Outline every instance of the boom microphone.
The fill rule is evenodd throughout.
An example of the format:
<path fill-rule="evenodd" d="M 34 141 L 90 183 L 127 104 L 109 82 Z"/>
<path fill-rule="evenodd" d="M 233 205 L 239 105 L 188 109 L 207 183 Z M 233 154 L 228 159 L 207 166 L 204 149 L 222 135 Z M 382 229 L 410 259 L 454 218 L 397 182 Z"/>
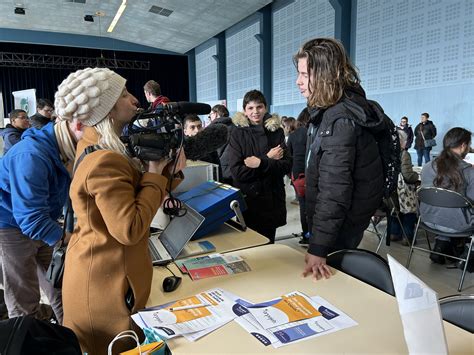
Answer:
<path fill-rule="evenodd" d="M 165 109 L 173 113 L 186 114 L 190 114 L 205 115 L 209 114 L 211 110 L 211 106 L 207 104 L 203 103 L 185 102 L 170 102 L 162 105 Z"/>
<path fill-rule="evenodd" d="M 202 131 L 191 137 L 186 137 L 184 144 L 184 151 L 187 158 L 191 160 L 198 160 L 205 157 L 227 143 L 228 135 L 228 130 L 226 125 L 222 124 L 211 124 Z"/>
<path fill-rule="evenodd" d="M 205 115 L 209 114 L 211 110 L 211 106 L 207 104 L 202 103 L 186 102 L 171 102 L 164 104 L 158 105 L 153 109 L 143 110 L 145 109 L 139 108 L 137 110 L 137 114 L 139 117 L 139 119 L 153 119 L 159 117 L 166 116 L 166 114 L 178 114 L 182 116 L 188 114 L 192 114 Z"/>

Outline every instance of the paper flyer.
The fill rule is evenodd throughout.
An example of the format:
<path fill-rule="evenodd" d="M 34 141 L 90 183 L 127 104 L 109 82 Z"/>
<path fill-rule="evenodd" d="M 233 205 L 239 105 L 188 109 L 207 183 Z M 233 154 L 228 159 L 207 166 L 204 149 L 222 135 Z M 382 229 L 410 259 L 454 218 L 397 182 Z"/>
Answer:
<path fill-rule="evenodd" d="M 171 338 L 176 336 L 188 334 L 191 339 L 196 339 L 216 329 L 232 320 L 235 316 L 231 310 L 235 302 L 229 297 L 227 297 L 225 291 L 218 289 L 212 289 L 194 296 L 174 302 L 140 311 L 137 315 L 133 315 L 132 318 L 140 327 L 154 327 L 164 338 Z"/>
<path fill-rule="evenodd" d="M 350 317 L 321 297 L 309 297 L 300 292 L 295 291 L 275 299 L 261 303 L 254 304 L 227 291 L 216 288 L 201 293 L 188 298 L 149 308 L 131 316 L 140 328 L 153 328 L 165 339 L 183 336 L 190 341 L 195 341 L 235 319 L 238 324 L 265 346 L 271 345 L 276 348 L 297 342 L 334 332 L 357 325 Z M 180 307 L 176 310 L 170 309 Z"/>
<path fill-rule="evenodd" d="M 303 294 L 298 292 L 267 302 L 251 306 L 249 311 L 258 321 L 264 329 L 267 329 L 287 323 L 305 319 L 313 318 L 321 315 L 315 307 L 311 304 L 311 300 Z"/>
<path fill-rule="evenodd" d="M 321 297 L 316 296 L 310 298 L 311 305 L 317 310 L 318 316 L 311 318 L 279 325 L 266 329 L 260 324 L 266 322 L 255 317 L 251 312 L 251 307 L 256 306 L 239 300 L 240 307 L 234 307 L 234 311 L 237 315 L 236 322 L 240 325 L 260 342 L 266 346 L 271 345 L 276 348 L 296 342 L 331 333 L 357 325 L 357 323 L 344 313 Z M 287 294 L 286 296 L 299 295 L 303 295 L 298 292 Z M 277 300 L 271 300 L 272 303 Z"/>
<path fill-rule="evenodd" d="M 192 280 L 197 280 L 212 277 L 233 274 L 250 271 L 251 270 L 249 266 L 241 257 L 237 256 L 217 254 L 213 254 L 206 258 L 198 258 L 185 260 L 178 266 L 183 272 L 183 268 L 189 274 Z"/>

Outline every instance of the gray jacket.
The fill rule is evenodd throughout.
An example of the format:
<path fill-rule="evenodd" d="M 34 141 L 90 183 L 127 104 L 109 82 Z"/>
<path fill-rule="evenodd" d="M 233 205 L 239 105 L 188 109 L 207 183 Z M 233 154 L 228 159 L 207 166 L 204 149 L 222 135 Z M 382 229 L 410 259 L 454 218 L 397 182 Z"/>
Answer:
<path fill-rule="evenodd" d="M 459 209 L 435 207 L 421 203 L 420 208 L 420 213 L 423 221 L 432 223 L 459 231 L 469 230 L 474 228 L 474 209 Z M 474 167 L 470 164 L 462 160 L 458 167 L 462 172 L 465 183 L 460 190 L 461 193 L 472 201 L 474 201 Z M 435 160 L 424 165 L 421 174 L 421 187 L 433 187 L 433 181 L 436 175 L 436 158 Z"/>

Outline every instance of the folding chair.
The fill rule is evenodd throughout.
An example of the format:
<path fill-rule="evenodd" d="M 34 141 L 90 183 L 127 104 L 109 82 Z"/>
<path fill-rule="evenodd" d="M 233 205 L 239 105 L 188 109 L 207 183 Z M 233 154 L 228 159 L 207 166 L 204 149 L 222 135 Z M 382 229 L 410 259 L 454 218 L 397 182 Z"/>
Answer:
<path fill-rule="evenodd" d="M 368 284 L 393 296 L 395 295 L 391 274 L 387 261 L 377 254 L 367 250 L 361 249 L 346 249 L 342 250 L 339 250 L 328 255 L 326 261 L 327 265 L 352 276 Z"/>
<path fill-rule="evenodd" d="M 474 334 L 474 295 L 454 295 L 452 296 L 448 296 L 440 299 L 440 307 L 442 316 L 444 320 Z"/>
<path fill-rule="evenodd" d="M 450 233 L 438 230 L 430 227 L 423 222 L 420 215 L 417 222 L 413 239 L 411 245 L 407 262 L 407 268 L 409 268 L 413 251 L 418 250 L 444 256 L 466 262 L 463 270 L 458 288 L 459 293 L 461 291 L 464 280 L 469 258 L 472 250 L 474 238 L 474 230 L 465 231 L 465 232 Z M 470 243 L 466 259 L 431 250 L 431 246 L 428 244 L 429 249 L 417 246 L 415 246 L 417 234 L 419 229 L 420 228 L 427 232 L 452 238 L 470 238 Z M 421 188 L 418 192 L 418 198 L 420 203 L 424 203 L 435 207 L 454 208 L 473 208 L 473 203 L 464 196 L 457 192 L 441 188 L 431 187 Z"/>
<path fill-rule="evenodd" d="M 376 211 L 375 215 L 370 219 L 374 229 L 374 233 L 378 236 L 379 240 L 378 245 L 376 249 L 376 253 L 378 253 L 384 239 L 386 240 L 386 245 L 389 246 L 390 244 L 389 232 L 391 228 L 391 222 L 389 217 L 395 217 L 401 228 L 402 233 L 402 237 L 409 243 L 409 240 L 404 229 L 400 216 L 400 212 L 398 206 L 393 199 L 393 197 L 389 197 L 388 199 L 384 199 L 381 207 Z M 385 230 L 382 234 L 377 228 L 378 223 L 375 223 L 375 217 L 387 218 L 387 225 Z"/>

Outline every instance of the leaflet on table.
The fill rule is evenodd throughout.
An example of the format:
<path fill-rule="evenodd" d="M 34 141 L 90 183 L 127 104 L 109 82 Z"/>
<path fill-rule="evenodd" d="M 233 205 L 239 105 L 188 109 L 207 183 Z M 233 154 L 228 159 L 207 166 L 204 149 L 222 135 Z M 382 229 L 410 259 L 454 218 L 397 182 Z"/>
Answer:
<path fill-rule="evenodd" d="M 317 296 L 310 299 L 310 303 L 319 312 L 317 316 L 287 323 L 265 329 L 260 323 L 266 324 L 268 319 L 264 320 L 256 318 L 254 314 L 251 313 L 255 306 L 262 308 L 266 307 L 270 303 L 274 304 L 278 299 L 263 303 L 263 304 L 254 305 L 239 301 L 240 307 L 234 307 L 234 312 L 238 317 L 234 320 L 238 323 L 265 346 L 271 345 L 276 348 L 292 343 L 334 332 L 357 325 L 357 323 L 338 309 L 322 298 Z M 298 291 L 285 296 L 301 295 Z M 308 296 L 304 296 L 306 300 Z"/>
<path fill-rule="evenodd" d="M 176 260 L 175 263 L 182 273 L 186 274 L 188 271 L 185 265 L 183 264 L 187 263 L 190 265 L 195 264 L 201 261 L 206 265 L 206 261 L 202 261 L 205 260 L 211 259 L 216 259 L 216 260 L 208 262 L 209 264 L 207 265 L 215 265 L 216 262 L 222 262 L 222 257 L 223 255 L 219 253 L 214 253 L 216 254 L 212 254 L 198 257 L 184 259 Z"/>
<path fill-rule="evenodd" d="M 139 320 L 137 321 L 136 315 L 132 316 L 138 326 L 153 327 L 165 338 L 170 338 L 181 335 L 189 334 L 189 338 L 198 338 L 223 325 L 232 320 L 235 316 L 231 309 L 236 302 L 228 297 L 225 291 L 218 289 L 212 289 L 191 297 L 148 309 L 138 312 Z M 177 307 L 191 307 L 186 309 L 170 310 Z M 194 334 L 197 332 L 204 332 L 201 334 Z"/>
<path fill-rule="evenodd" d="M 313 318 L 321 315 L 312 303 L 311 299 L 307 296 L 297 291 L 263 303 L 253 305 L 248 308 L 249 312 L 253 315 L 264 329 L 268 329 L 280 325 L 305 319 Z"/>
<path fill-rule="evenodd" d="M 183 250 L 181 252 L 179 256 L 182 257 L 190 257 L 194 255 L 197 255 L 206 253 L 215 252 L 216 251 L 216 247 L 210 241 L 204 240 L 206 241 L 196 241 L 187 243 Z"/>
<path fill-rule="evenodd" d="M 212 277 L 246 272 L 251 270 L 249 266 L 241 257 L 229 255 L 213 254 L 209 258 L 191 259 L 185 260 L 182 264 L 181 268 L 185 268 L 192 279 L 195 280 Z"/>

